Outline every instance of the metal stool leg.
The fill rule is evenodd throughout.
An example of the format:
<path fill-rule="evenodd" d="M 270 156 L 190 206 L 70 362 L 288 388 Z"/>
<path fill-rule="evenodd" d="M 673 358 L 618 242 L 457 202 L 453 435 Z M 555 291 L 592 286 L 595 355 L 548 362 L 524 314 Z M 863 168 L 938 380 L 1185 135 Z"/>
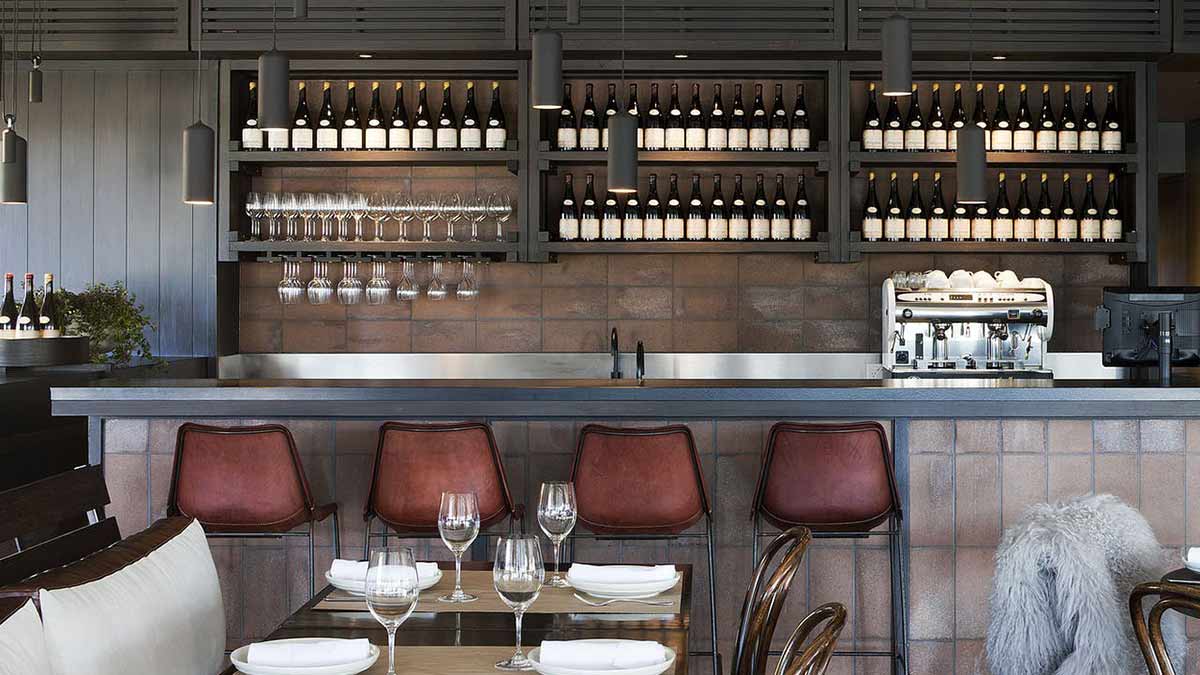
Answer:
<path fill-rule="evenodd" d="M 340 524 L 339 526 L 340 517 L 339 513 L 336 509 L 333 514 L 333 536 L 335 552 L 334 553 L 334 558 L 340 558 L 341 551 L 340 542 Z"/>
<path fill-rule="evenodd" d="M 308 543 L 309 561 L 310 573 L 310 599 L 315 596 L 315 522 L 309 522 Z"/>
<path fill-rule="evenodd" d="M 368 518 L 366 522 L 366 530 L 364 535 L 363 560 L 369 560 L 369 555 L 371 532 L 372 519 Z"/>
<path fill-rule="evenodd" d="M 900 674 L 908 675 L 909 638 L 907 621 L 908 617 L 908 610 L 906 592 L 907 587 L 905 569 L 905 558 L 901 540 L 899 540 L 902 524 L 898 517 L 896 527 L 898 541 L 896 545 L 897 553 L 896 557 L 899 581 L 898 587 L 899 615 L 897 619 L 901 629 L 900 634 Z"/>
<path fill-rule="evenodd" d="M 753 524 L 752 547 L 752 570 L 757 568 L 759 556 L 759 539 L 761 535 L 761 524 L 757 510 L 753 516 L 752 520 Z"/>
<path fill-rule="evenodd" d="M 710 615 L 711 621 L 711 643 L 713 675 L 721 675 L 720 667 L 715 584 L 715 559 L 712 518 L 709 516 L 706 523 L 706 538 L 709 574 Z"/>

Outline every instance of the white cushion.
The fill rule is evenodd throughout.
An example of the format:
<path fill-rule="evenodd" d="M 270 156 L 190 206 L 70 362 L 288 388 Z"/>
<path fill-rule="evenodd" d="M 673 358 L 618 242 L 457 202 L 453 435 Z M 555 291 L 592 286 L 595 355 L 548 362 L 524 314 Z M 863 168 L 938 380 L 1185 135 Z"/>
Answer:
<path fill-rule="evenodd" d="M 42 625 L 33 601 L 29 600 L 15 613 L 0 624 L 0 675 L 51 675 L 51 668 L 44 639 Z"/>
<path fill-rule="evenodd" d="M 161 675 L 211 675 L 220 671 L 224 665 L 225 621 L 223 604 L 216 570 L 201 526 L 194 520 L 186 529 L 146 557 L 100 580 L 68 588 L 40 591 L 40 604 L 46 643 L 54 675 L 128 675 L 138 673 Z"/>

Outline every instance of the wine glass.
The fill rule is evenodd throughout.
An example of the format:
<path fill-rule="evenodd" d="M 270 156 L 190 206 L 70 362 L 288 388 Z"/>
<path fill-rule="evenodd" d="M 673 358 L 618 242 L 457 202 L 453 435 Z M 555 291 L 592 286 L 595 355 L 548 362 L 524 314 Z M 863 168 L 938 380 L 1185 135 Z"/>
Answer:
<path fill-rule="evenodd" d="M 333 214 L 337 224 L 337 241 L 349 241 L 349 234 L 346 219 L 349 215 L 351 207 L 351 196 L 346 193 L 336 193 L 333 197 Z"/>
<path fill-rule="evenodd" d="M 349 202 L 348 212 L 354 221 L 354 236 L 353 241 L 362 241 L 362 221 L 368 212 L 368 200 L 366 196 L 360 193 L 348 194 Z"/>
<path fill-rule="evenodd" d="M 414 262 L 406 260 L 402 262 L 402 276 L 401 280 L 398 284 L 396 294 L 398 300 L 405 301 L 412 301 L 418 298 L 420 294 L 420 285 L 415 281 L 414 274 Z"/>
<path fill-rule="evenodd" d="M 539 596 L 545 574 L 540 544 L 536 536 L 518 535 L 500 538 L 497 543 L 493 573 L 494 586 L 502 601 L 514 611 L 516 630 L 516 648 L 513 656 L 494 665 L 497 669 L 505 671 L 524 671 L 533 670 L 533 664 L 522 652 L 521 632 L 523 615 Z"/>
<path fill-rule="evenodd" d="M 279 298 L 282 304 L 299 304 L 304 296 L 304 287 L 299 278 L 299 262 L 292 260 L 283 260 L 283 276 L 278 285 Z"/>
<path fill-rule="evenodd" d="M 398 223 L 398 241 L 408 241 L 407 229 L 408 223 L 416 217 L 417 209 L 416 205 L 411 195 L 404 195 L 397 193 L 389 200 L 389 210 L 391 218 Z"/>
<path fill-rule="evenodd" d="M 301 193 L 298 197 L 298 207 L 300 216 L 303 221 L 303 241 L 312 241 L 314 238 L 314 229 L 312 226 L 312 220 L 317 211 L 317 201 L 315 193 Z"/>
<path fill-rule="evenodd" d="M 387 303 L 391 293 L 391 288 L 386 269 L 387 265 L 385 261 L 376 260 L 372 262 L 372 276 L 366 287 L 366 296 L 368 305 L 382 305 Z"/>
<path fill-rule="evenodd" d="M 493 207 L 492 211 L 496 217 L 497 234 L 496 241 L 505 241 L 504 229 L 505 223 L 513 216 L 513 201 L 511 195 L 504 192 L 493 194 Z"/>
<path fill-rule="evenodd" d="M 455 223 L 465 218 L 466 205 L 464 199 L 460 193 L 447 193 L 440 199 L 441 209 L 441 216 L 446 228 L 446 233 L 443 241 L 458 241 L 455 231 Z"/>
<path fill-rule="evenodd" d="M 299 194 L 289 192 L 281 194 L 281 208 L 286 222 L 285 237 L 284 241 L 294 241 L 298 238 L 295 223 L 299 214 L 300 206 Z"/>
<path fill-rule="evenodd" d="M 469 259 L 462 259 L 462 278 L 456 289 L 456 294 L 459 300 L 469 300 L 478 296 L 479 292 L 479 288 L 475 276 L 475 265 Z"/>
<path fill-rule="evenodd" d="M 571 586 L 560 572 L 560 552 L 562 543 L 570 533 L 575 525 L 577 514 L 574 488 L 572 482 L 546 482 L 541 484 L 539 502 L 537 514 L 539 526 L 552 543 L 554 555 L 554 573 L 546 584 L 553 587 L 564 588 Z"/>
<path fill-rule="evenodd" d="M 444 492 L 441 496 L 438 524 L 440 536 L 455 557 L 455 588 L 451 594 L 440 597 L 438 601 L 452 603 L 466 603 L 478 600 L 477 596 L 464 592 L 461 585 L 461 557 L 478 536 L 480 521 L 477 499 L 475 493 L 454 493 Z"/>
<path fill-rule="evenodd" d="M 260 238 L 261 230 L 260 219 L 263 213 L 262 204 L 262 194 L 257 192 L 250 192 L 246 194 L 245 211 L 250 220 L 249 239 L 256 240 Z"/>
<path fill-rule="evenodd" d="M 278 240 L 278 235 L 277 218 L 282 214 L 282 202 L 278 193 L 264 193 L 262 196 L 262 205 L 264 214 L 267 216 L 267 234 L 266 239 L 272 241 Z"/>
<path fill-rule="evenodd" d="M 317 305 L 324 305 L 329 303 L 333 295 L 333 286 L 331 282 L 328 278 L 328 263 L 324 261 L 314 260 L 313 266 L 314 270 L 314 275 L 307 286 L 307 296 L 310 304 Z"/>
<path fill-rule="evenodd" d="M 339 282 L 336 289 L 338 300 L 340 304 L 347 305 L 357 304 L 361 301 L 363 288 L 361 280 L 357 277 L 357 261 L 348 259 L 343 261 L 343 278 Z"/>
<path fill-rule="evenodd" d="M 330 225 L 330 220 L 334 213 L 335 209 L 335 198 L 333 194 L 327 193 L 322 193 L 317 196 L 317 212 L 321 221 L 321 228 L 320 241 L 328 241 L 332 239 L 332 229 Z"/>
<path fill-rule="evenodd" d="M 374 241 L 382 241 L 384 237 L 382 223 L 389 217 L 390 203 L 390 196 L 383 193 L 375 192 L 370 195 L 367 202 L 367 217 L 371 219 L 375 225 L 374 232 L 375 230 Z"/>
<path fill-rule="evenodd" d="M 409 547 L 399 547 L 372 551 L 365 581 L 365 601 L 372 616 L 383 625 L 388 635 L 388 675 L 396 675 L 394 664 L 395 634 L 400 625 L 411 615 L 417 605 L 419 594 L 418 577 L 413 549 Z"/>
<path fill-rule="evenodd" d="M 432 275 L 426 290 L 426 295 L 430 300 L 437 301 L 444 300 L 447 296 L 447 288 L 442 276 L 442 263 L 439 259 L 432 262 Z"/>
<path fill-rule="evenodd" d="M 414 205 L 416 210 L 416 214 L 422 221 L 423 226 L 422 241 L 426 242 L 433 241 L 431 230 L 431 222 L 439 215 L 440 205 L 437 196 L 430 194 L 415 197 Z"/>

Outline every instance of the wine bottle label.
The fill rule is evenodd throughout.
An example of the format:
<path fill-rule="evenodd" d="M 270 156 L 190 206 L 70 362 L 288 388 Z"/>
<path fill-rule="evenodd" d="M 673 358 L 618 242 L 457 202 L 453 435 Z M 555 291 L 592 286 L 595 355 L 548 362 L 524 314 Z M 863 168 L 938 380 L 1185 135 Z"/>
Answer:
<path fill-rule="evenodd" d="M 862 234 L 863 238 L 869 241 L 877 241 L 883 236 L 883 219 L 876 217 L 870 216 L 864 218 L 862 224 Z"/>
<path fill-rule="evenodd" d="M 790 237 L 791 225 L 790 218 L 772 218 L 770 222 L 770 238 L 773 240 L 786 240 Z"/>
<path fill-rule="evenodd" d="M 1009 129 L 994 129 L 991 134 L 991 149 L 999 151 L 1011 151 L 1013 148 L 1013 132 Z"/>
<path fill-rule="evenodd" d="M 317 148 L 323 150 L 333 150 L 339 148 L 339 135 L 337 130 L 332 128 L 322 128 L 317 130 L 316 135 L 316 140 Z"/>
<path fill-rule="evenodd" d="M 1074 218 L 1059 218 L 1056 223 L 1056 232 L 1057 238 L 1061 241 L 1073 241 L 1079 239 L 1079 221 Z"/>
<path fill-rule="evenodd" d="M 1044 241 L 1049 241 L 1055 238 L 1056 230 L 1056 223 L 1054 219 L 1049 217 L 1040 217 L 1035 220 L 1034 227 L 1034 235 L 1037 240 Z"/>
<path fill-rule="evenodd" d="M 750 227 L 749 237 L 753 240 L 766 240 L 770 238 L 771 232 L 771 223 L 770 219 L 764 218 L 751 218 L 749 223 Z"/>
<path fill-rule="evenodd" d="M 971 230 L 972 228 L 972 238 L 977 241 L 987 241 L 993 237 L 993 221 L 989 218 L 977 218 L 972 219 Z"/>
<path fill-rule="evenodd" d="M 438 128 L 436 131 L 436 144 L 438 149 L 456 149 L 458 146 L 458 133 L 456 129 L 452 128 Z"/>
<path fill-rule="evenodd" d="M 916 241 L 925 239 L 928 235 L 928 222 L 925 218 L 915 217 L 908 217 L 906 224 L 906 237 L 910 240 Z"/>
<path fill-rule="evenodd" d="M 728 130 L 728 148 L 735 150 L 743 150 L 749 148 L 749 138 L 747 129 L 739 128 L 732 128 Z"/>
<path fill-rule="evenodd" d="M 745 240 L 749 238 L 749 233 L 750 225 L 748 219 L 741 217 L 736 217 L 729 220 L 729 238 L 732 240 Z"/>
<path fill-rule="evenodd" d="M 1058 133 L 1058 150 L 1064 152 L 1071 152 L 1078 151 L 1080 147 L 1080 136 L 1077 130 L 1060 130 Z"/>
<path fill-rule="evenodd" d="M 314 134 L 312 129 L 306 128 L 297 128 L 292 130 L 292 148 L 295 150 L 311 150 L 314 145 Z"/>
<path fill-rule="evenodd" d="M 602 222 L 602 230 L 601 237 L 605 240 L 620 240 L 622 232 L 622 223 L 620 218 L 605 218 Z"/>
<path fill-rule="evenodd" d="M 664 238 L 667 240 L 679 240 L 684 238 L 685 234 L 685 221 L 681 218 L 666 218 L 664 221 Z"/>
<path fill-rule="evenodd" d="M 1122 137 L 1121 131 L 1117 130 L 1106 130 L 1101 133 L 1100 147 L 1103 152 L 1121 152 L 1123 148 Z"/>
<path fill-rule="evenodd" d="M 1100 238 L 1102 226 L 1100 219 L 1093 216 L 1081 219 L 1079 223 L 1079 230 L 1080 238 L 1084 241 L 1094 241 Z"/>
<path fill-rule="evenodd" d="M 1123 237 L 1123 221 L 1119 218 L 1104 218 L 1101 225 L 1103 239 L 1108 242 L 1113 242 L 1120 241 Z"/>
<path fill-rule="evenodd" d="M 1079 133 L 1079 150 L 1085 152 L 1092 152 L 1097 151 L 1100 147 L 1100 134 L 1098 130 L 1092 129 L 1085 129 Z"/>
<path fill-rule="evenodd" d="M 904 148 L 904 139 L 905 135 L 903 130 L 899 129 L 887 129 L 884 133 L 884 138 L 883 145 L 885 150 L 890 151 L 902 151 Z"/>
<path fill-rule="evenodd" d="M 257 128 L 243 128 L 241 134 L 241 147 L 245 150 L 253 150 L 262 149 L 264 144 L 264 134 L 262 130 Z"/>
<path fill-rule="evenodd" d="M 949 219 L 935 216 L 929 219 L 928 224 L 928 235 L 931 240 L 940 241 L 949 237 L 949 230 L 950 226 Z"/>
<path fill-rule="evenodd" d="M 706 144 L 708 149 L 713 150 L 724 150 L 728 147 L 729 139 L 729 135 L 728 130 L 721 128 L 709 128 L 707 132 Z"/>
<path fill-rule="evenodd" d="M 341 141 L 341 146 L 343 150 L 358 150 L 363 148 L 363 133 L 362 129 L 356 128 L 342 128 L 340 137 Z"/>
<path fill-rule="evenodd" d="M 811 145 L 811 133 L 810 129 L 804 128 L 792 129 L 790 135 L 790 149 L 798 151 L 805 151 L 810 149 Z"/>
<path fill-rule="evenodd" d="M 1019 129 L 1013 133 L 1013 149 L 1017 151 L 1032 151 L 1036 148 L 1035 132 L 1030 129 Z"/>
<path fill-rule="evenodd" d="M 43 328 L 41 331 L 41 337 L 46 338 L 56 338 L 62 336 L 61 330 L 54 328 Z"/>
<path fill-rule="evenodd" d="M 623 238 L 626 240 L 641 240 L 644 236 L 644 225 L 642 219 L 638 218 L 627 218 L 624 220 L 623 229 Z"/>
<path fill-rule="evenodd" d="M 1058 134 L 1052 129 L 1043 129 L 1037 131 L 1036 138 L 1036 150 L 1041 151 L 1055 151 L 1058 149 L 1057 144 Z"/>
<path fill-rule="evenodd" d="M 947 149 L 952 151 L 957 150 L 957 129 L 949 129 L 947 136 Z"/>
<path fill-rule="evenodd" d="M 434 133 L 432 129 L 428 128 L 417 128 L 412 131 L 412 147 L 419 150 L 428 149 L 432 149 L 434 145 Z"/>
<path fill-rule="evenodd" d="M 578 133 L 576 129 L 572 128 L 560 128 L 557 130 L 556 143 L 557 150 L 575 150 L 578 146 Z"/>
<path fill-rule="evenodd" d="M 812 221 L 808 218 L 794 218 L 792 221 L 792 231 L 791 235 L 793 240 L 809 240 L 812 236 Z"/>
<path fill-rule="evenodd" d="M 410 149 L 412 144 L 412 134 L 410 129 L 406 128 L 392 128 L 388 130 L 388 144 L 391 149 Z"/>
<path fill-rule="evenodd" d="M 290 134 L 288 129 L 271 129 L 267 131 L 267 145 L 269 150 L 286 150 L 289 146 Z"/>
<path fill-rule="evenodd" d="M 599 148 L 600 144 L 600 129 L 588 128 L 579 130 L 579 148 L 582 150 L 595 150 Z"/>
<path fill-rule="evenodd" d="M 957 241 L 967 240 L 970 236 L 971 224 L 970 218 L 964 217 L 956 217 L 951 219 L 950 224 L 950 238 Z"/>
<path fill-rule="evenodd" d="M 666 149 L 671 150 L 683 150 L 686 145 L 686 134 L 684 129 L 680 128 L 670 128 L 665 130 L 664 140 Z"/>
<path fill-rule="evenodd" d="M 664 223 L 662 219 L 658 218 L 647 218 L 643 220 L 644 238 L 648 240 L 661 240 L 664 236 Z"/>
<path fill-rule="evenodd" d="M 690 240 L 703 240 L 707 235 L 707 223 L 705 218 L 688 218 L 686 221 L 686 238 Z"/>
<path fill-rule="evenodd" d="M 922 129 L 907 129 L 904 135 L 904 150 L 925 150 L 927 139 L 926 132 Z"/>
<path fill-rule="evenodd" d="M 478 128 L 465 128 L 460 131 L 459 137 L 459 141 L 463 149 L 481 149 L 482 145 L 482 131 Z"/>
<path fill-rule="evenodd" d="M 486 131 L 485 140 L 487 149 L 502 150 L 507 147 L 507 130 L 504 128 L 488 128 Z"/>
<path fill-rule="evenodd" d="M 601 130 L 601 139 L 600 143 L 601 149 L 607 150 L 609 146 L 609 130 L 605 128 Z"/>
<path fill-rule="evenodd" d="M 1018 218 L 1014 220 L 1014 238 L 1019 241 L 1027 241 L 1036 237 L 1036 227 L 1035 220 L 1030 218 Z"/>
<path fill-rule="evenodd" d="M 708 221 L 707 234 L 707 238 L 711 240 L 725 240 L 729 238 L 729 220 L 722 218 L 710 217 Z"/>
<path fill-rule="evenodd" d="M 644 131 L 640 126 L 637 130 L 637 146 L 640 150 L 645 148 Z"/>
<path fill-rule="evenodd" d="M 925 139 L 926 149 L 930 151 L 945 151 L 948 147 L 948 132 L 944 129 L 931 129 L 926 132 Z"/>
<path fill-rule="evenodd" d="M 750 150 L 766 150 L 770 145 L 770 135 L 768 129 L 749 129 L 748 146 Z"/>
<path fill-rule="evenodd" d="M 769 130 L 768 140 L 770 149 L 775 150 L 785 150 L 790 148 L 790 135 L 788 129 L 773 128 Z"/>
<path fill-rule="evenodd" d="M 580 224 L 578 218 L 560 218 L 559 223 L 559 238 L 562 240 L 574 240 L 579 238 L 580 232 Z"/>
<path fill-rule="evenodd" d="M 648 150 L 663 150 L 665 143 L 665 130 L 660 128 L 646 128 L 644 135 L 645 148 Z"/>
<path fill-rule="evenodd" d="M 388 147 L 387 142 L 387 130 L 383 128 L 370 128 L 365 131 L 365 145 L 367 149 L 385 149 Z"/>
<path fill-rule="evenodd" d="M 863 133 L 863 140 L 862 142 L 864 150 L 873 151 L 883 150 L 883 132 L 879 129 L 865 129 Z"/>
<path fill-rule="evenodd" d="M 707 141 L 707 134 L 705 129 L 701 128 L 690 128 L 686 130 L 685 142 L 687 150 L 701 150 L 705 149 Z"/>
<path fill-rule="evenodd" d="M 905 219 L 897 215 L 890 215 L 884 221 L 884 237 L 891 241 L 898 241 L 904 238 L 905 234 Z"/>
<path fill-rule="evenodd" d="M 580 239 L 587 241 L 593 241 L 600 237 L 601 226 L 599 218 L 584 218 L 580 220 Z"/>
<path fill-rule="evenodd" d="M 992 235 L 995 240 L 1002 241 L 1008 240 L 1012 238 L 1014 233 L 1014 223 L 1013 219 L 1004 217 L 998 217 L 993 220 L 993 231 Z"/>

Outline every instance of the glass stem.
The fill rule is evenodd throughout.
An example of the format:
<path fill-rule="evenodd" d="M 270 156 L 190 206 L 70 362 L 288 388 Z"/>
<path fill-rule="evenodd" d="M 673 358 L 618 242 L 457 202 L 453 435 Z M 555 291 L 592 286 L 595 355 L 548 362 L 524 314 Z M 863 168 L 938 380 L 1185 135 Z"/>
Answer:
<path fill-rule="evenodd" d="M 455 553 L 455 573 L 456 575 L 454 595 L 457 596 L 463 594 L 463 591 L 461 585 L 461 553 Z"/>
<path fill-rule="evenodd" d="M 556 540 L 553 547 L 554 555 L 554 576 L 556 579 L 561 577 L 560 570 L 560 557 L 561 541 Z"/>
<path fill-rule="evenodd" d="M 521 655 L 522 649 L 522 621 L 524 612 L 522 611 L 515 612 L 516 636 L 516 648 L 515 655 Z"/>
<path fill-rule="evenodd" d="M 397 675 L 394 666 L 394 653 L 396 628 L 393 626 L 388 628 L 388 660 L 389 666 L 388 671 L 388 675 Z"/>

